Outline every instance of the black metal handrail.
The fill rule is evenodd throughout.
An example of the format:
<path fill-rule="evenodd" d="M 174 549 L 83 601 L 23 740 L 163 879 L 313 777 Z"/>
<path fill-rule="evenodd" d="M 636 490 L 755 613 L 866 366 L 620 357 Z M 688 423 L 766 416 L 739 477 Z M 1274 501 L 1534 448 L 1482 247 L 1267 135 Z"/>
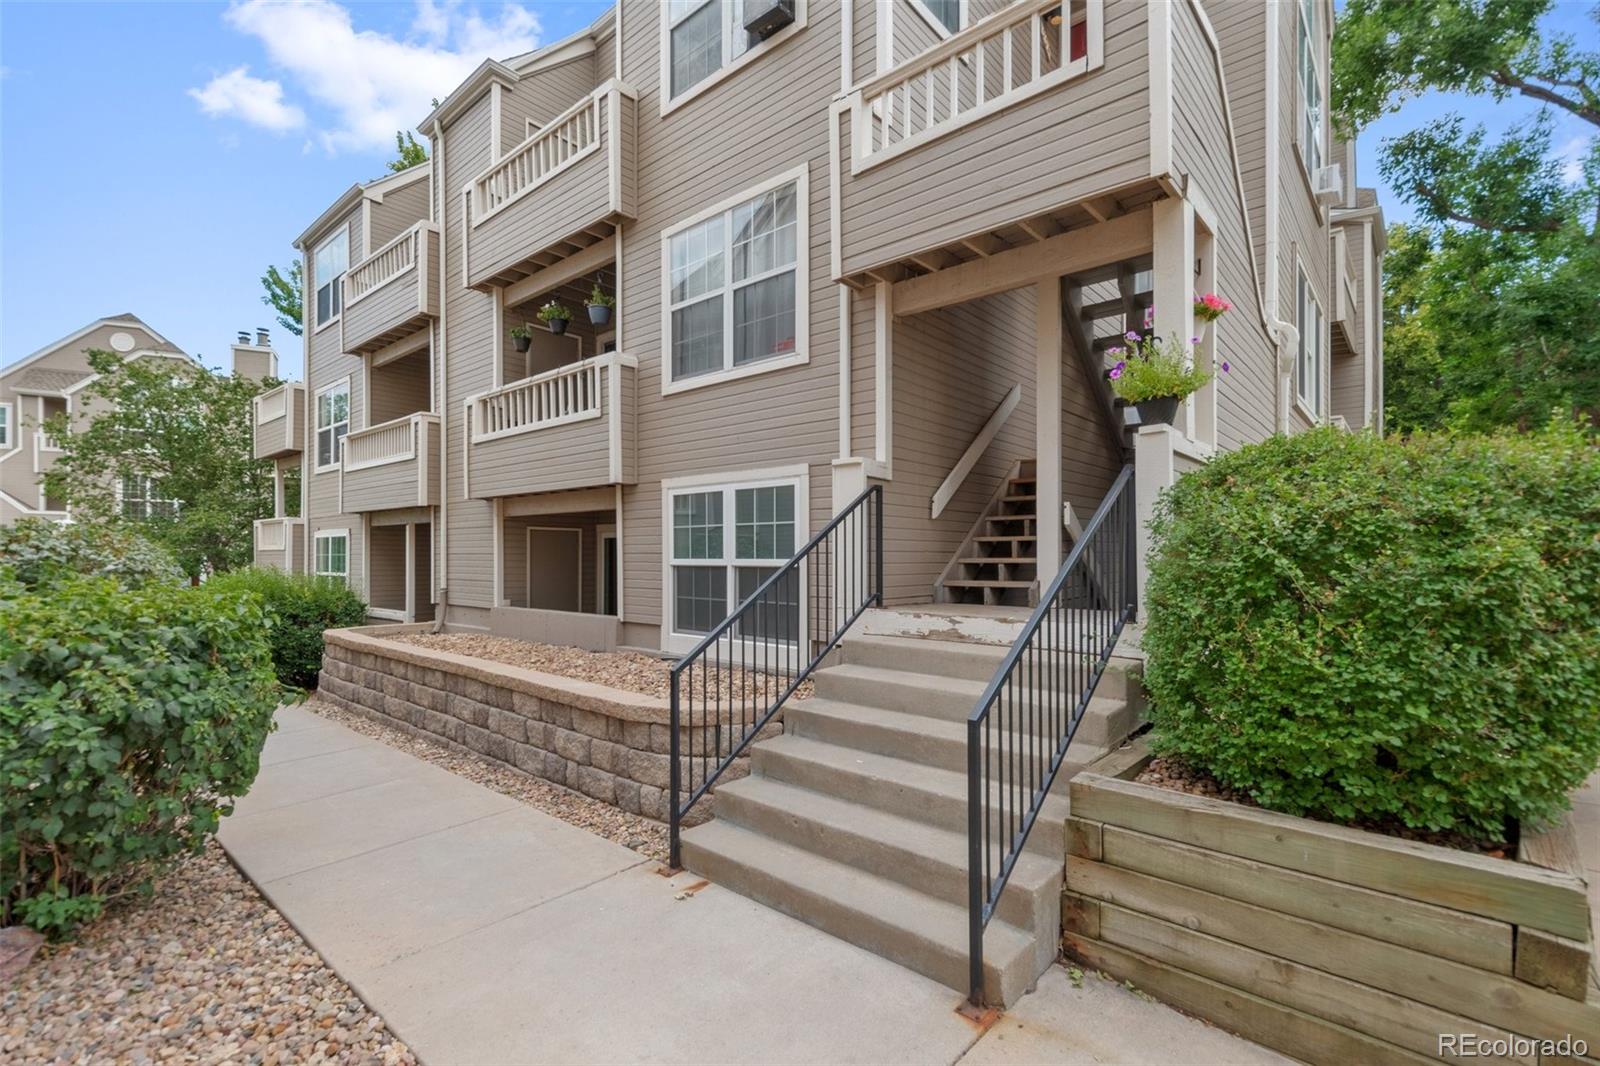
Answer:
<path fill-rule="evenodd" d="M 1132 465 L 1124 466 L 969 716 L 967 734 L 969 927 L 969 974 L 972 1004 L 983 1006 L 983 934 L 1062 764 L 1072 738 L 1121 633 L 1136 610 L 1136 515 Z"/>
<path fill-rule="evenodd" d="M 883 604 L 883 490 L 872 484 L 781 566 L 765 578 L 733 611 L 672 667 L 670 735 L 670 865 L 680 866 L 680 832 L 684 818 L 711 786 L 767 725 L 868 607 Z"/>

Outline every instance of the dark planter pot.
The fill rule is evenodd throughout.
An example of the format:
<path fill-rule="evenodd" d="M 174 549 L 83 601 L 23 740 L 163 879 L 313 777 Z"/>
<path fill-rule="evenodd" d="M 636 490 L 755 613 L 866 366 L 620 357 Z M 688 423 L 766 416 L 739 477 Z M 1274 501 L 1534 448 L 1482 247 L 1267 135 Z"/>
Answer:
<path fill-rule="evenodd" d="M 602 326 L 610 324 L 612 314 L 612 308 L 604 305 L 587 305 L 589 319 L 592 325 Z"/>
<path fill-rule="evenodd" d="M 1141 425 L 1165 424 L 1170 425 L 1174 421 L 1180 401 L 1178 397 L 1162 397 L 1138 403 L 1136 407 Z"/>
<path fill-rule="evenodd" d="M 561 318 L 548 320 L 550 331 L 554 334 L 564 334 L 569 323 L 569 319 Z"/>
<path fill-rule="evenodd" d="M 520 353 L 524 353 L 530 350 L 531 342 L 531 337 L 522 336 L 512 338 L 515 350 Z"/>

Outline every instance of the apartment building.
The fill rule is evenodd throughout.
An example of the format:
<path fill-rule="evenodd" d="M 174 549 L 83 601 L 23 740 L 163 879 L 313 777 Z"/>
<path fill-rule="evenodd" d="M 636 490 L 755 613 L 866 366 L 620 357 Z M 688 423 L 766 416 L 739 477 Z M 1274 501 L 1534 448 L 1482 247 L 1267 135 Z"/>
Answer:
<path fill-rule="evenodd" d="M 484 63 L 419 123 L 432 144 L 429 164 L 349 188 L 303 232 L 306 379 L 262 396 L 257 408 L 257 455 L 304 468 L 302 519 L 262 523 L 259 560 L 346 578 L 367 596 L 375 616 L 607 647 L 683 650 L 868 484 L 884 485 L 887 601 L 1027 602 L 1071 541 L 1072 517 L 1090 514 L 1126 460 L 1165 470 L 1271 434 L 1335 420 L 1354 429 L 1381 425 L 1381 215 L 1370 190 L 1354 188 L 1354 148 L 1331 135 L 1326 108 L 1331 7 L 1323 0 L 1267 4 L 1071 0 L 623 2 L 578 35 L 528 54 Z M 1157 335 L 1204 335 L 1196 357 L 1229 369 L 1183 407 L 1171 432 L 1142 433 L 1107 389 L 1105 351 L 1152 308 Z M 1028 520 L 994 540 L 972 539 L 1004 481 L 1025 466 L 1040 478 Z M 1190 298 L 1216 289 L 1236 307 L 1210 330 L 1197 330 Z M 605 323 L 592 325 L 583 303 L 596 287 L 614 304 Z M 563 333 L 536 318 L 551 300 L 572 312 Z"/>
<path fill-rule="evenodd" d="M 177 360 L 198 366 L 190 356 L 135 315 L 121 314 L 99 318 L 0 370 L 0 525 L 30 516 L 62 520 L 70 516 L 65 503 L 47 496 L 41 480 L 61 455 L 61 444 L 42 429 L 46 419 L 62 413 L 73 417 L 70 432 L 78 432 L 95 411 L 87 390 L 97 376 L 89 364 L 88 351 L 101 350 L 116 353 L 127 359 L 156 358 Z M 160 498 L 159 489 L 146 482 L 121 487 L 129 508 L 162 508 L 171 502 Z"/>

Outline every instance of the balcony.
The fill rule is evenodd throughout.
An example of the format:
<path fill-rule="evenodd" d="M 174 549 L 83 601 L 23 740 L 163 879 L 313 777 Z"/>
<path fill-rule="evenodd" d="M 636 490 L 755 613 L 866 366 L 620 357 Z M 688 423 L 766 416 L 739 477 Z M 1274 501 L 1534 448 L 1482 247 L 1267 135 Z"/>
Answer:
<path fill-rule="evenodd" d="M 302 449 L 301 436 L 305 413 L 305 386 L 299 383 L 286 383 L 254 397 L 254 439 L 253 456 L 256 460 L 281 458 L 300 453 Z"/>
<path fill-rule="evenodd" d="M 637 359 L 623 353 L 605 353 L 483 393 L 470 399 L 467 496 L 487 498 L 620 484 L 635 483 L 635 423 Z"/>
<path fill-rule="evenodd" d="M 421 220 L 349 270 L 343 278 L 343 351 L 363 355 L 374 353 L 424 327 L 438 312 L 439 292 L 440 232 L 435 224 Z"/>
<path fill-rule="evenodd" d="M 466 193 L 471 222 L 466 231 L 467 284 L 480 289 L 508 285 L 594 247 L 587 258 L 610 252 L 616 220 L 634 216 L 636 193 L 635 134 L 636 100 L 633 92 L 613 80 L 591 93 L 507 152 L 471 181 Z"/>
<path fill-rule="evenodd" d="M 1342 332 L 1345 343 L 1354 354 L 1361 354 L 1364 346 L 1359 315 L 1360 308 L 1356 275 L 1350 259 L 1349 234 L 1345 229 L 1336 228 L 1333 235 L 1334 284 L 1334 325 Z"/>
<path fill-rule="evenodd" d="M 304 518 L 278 517 L 256 520 L 254 524 L 254 565 L 259 566 L 268 566 L 291 573 L 305 572 Z"/>
<path fill-rule="evenodd" d="M 834 274 L 855 285 L 898 280 L 984 259 L 1129 213 L 1163 195 L 1152 160 L 1151 11 L 1160 5 L 1106 4 L 1101 0 L 1019 0 L 859 85 L 833 106 L 830 131 L 836 155 Z"/>
<path fill-rule="evenodd" d="M 417 412 L 347 435 L 344 444 L 340 510 L 351 514 L 404 508 L 437 506 L 439 498 L 438 458 L 440 421 L 436 414 Z"/>

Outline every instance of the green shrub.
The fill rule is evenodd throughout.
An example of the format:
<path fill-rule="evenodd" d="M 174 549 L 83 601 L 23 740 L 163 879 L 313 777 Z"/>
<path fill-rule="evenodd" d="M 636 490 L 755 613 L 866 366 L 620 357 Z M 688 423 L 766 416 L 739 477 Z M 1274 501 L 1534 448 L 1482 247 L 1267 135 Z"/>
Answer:
<path fill-rule="evenodd" d="M 147 887 L 151 876 L 177 855 L 197 850 L 252 782 L 281 691 L 272 673 L 263 609 L 248 597 L 219 590 L 152 583 L 130 588 L 107 576 L 62 575 L 31 588 L 0 564 L 0 821 L 0 926 L 17 920 L 58 936 L 99 913 L 106 901 Z"/>
<path fill-rule="evenodd" d="M 25 518 L 8 527 L 0 525 L 0 566 L 9 567 L 22 584 L 34 586 L 79 574 L 97 574 L 113 577 L 126 586 L 139 586 L 154 582 L 173 584 L 183 581 L 183 573 L 169 553 L 125 528 L 85 523 L 64 524 L 38 518 Z"/>
<path fill-rule="evenodd" d="M 1181 479 L 1157 508 L 1144 637 L 1157 750 L 1175 755 L 1270 809 L 1343 821 L 1391 823 L 1499 837 L 1508 818 L 1533 823 L 1553 817 L 1600 759 L 1600 452 L 1569 426 L 1531 436 L 1379 438 L 1329 429 L 1242 448 Z"/>
<path fill-rule="evenodd" d="M 358 625 L 366 621 L 366 605 L 343 583 L 325 578 L 288 574 L 272 568 L 248 568 L 219 576 L 210 582 L 213 587 L 255 594 L 267 610 L 273 662 L 279 678 L 284 684 L 307 690 L 316 685 L 324 651 L 323 630 Z"/>

